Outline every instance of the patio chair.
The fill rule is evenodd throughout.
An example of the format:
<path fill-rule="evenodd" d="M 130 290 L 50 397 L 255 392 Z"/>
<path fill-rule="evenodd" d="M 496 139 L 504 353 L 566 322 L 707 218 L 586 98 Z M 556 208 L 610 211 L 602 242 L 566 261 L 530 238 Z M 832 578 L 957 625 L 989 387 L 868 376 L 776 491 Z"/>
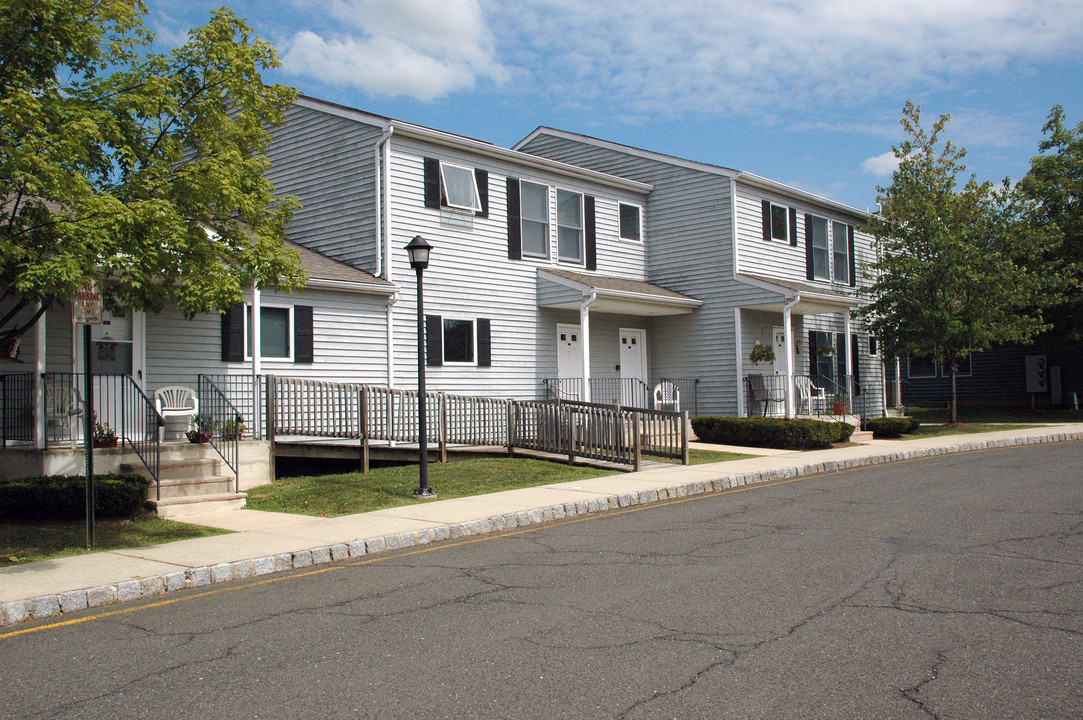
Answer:
<path fill-rule="evenodd" d="M 199 403 L 194 390 L 188 387 L 176 385 L 160 387 L 154 394 L 156 410 L 166 423 L 162 429 L 164 439 L 169 425 L 169 434 L 182 435 L 190 420 L 198 414 Z M 177 421 L 183 417 L 183 426 Z M 175 429 L 181 427 L 180 432 Z"/>
<path fill-rule="evenodd" d="M 55 386 L 51 384 L 46 384 L 46 401 L 45 406 L 47 436 L 56 439 L 62 437 L 60 430 L 65 427 L 73 449 L 77 446 L 77 436 L 76 429 L 83 414 L 83 400 L 78 388 L 71 386 Z"/>
<path fill-rule="evenodd" d="M 795 376 L 794 381 L 799 399 L 798 410 L 799 414 L 802 406 L 806 408 L 809 415 L 820 414 L 826 406 L 826 397 L 824 388 L 814 385 L 810 377 L 804 376 Z"/>
<path fill-rule="evenodd" d="M 668 381 L 662 381 L 654 387 L 653 394 L 654 405 L 655 409 L 660 410 L 679 411 L 680 407 L 680 391 L 676 384 Z"/>
<path fill-rule="evenodd" d="M 747 378 L 750 394 L 750 409 L 757 403 L 763 403 L 763 416 L 766 417 L 770 403 L 780 403 L 785 401 L 785 396 L 781 389 L 774 387 L 768 389 L 763 374 L 749 374 Z"/>

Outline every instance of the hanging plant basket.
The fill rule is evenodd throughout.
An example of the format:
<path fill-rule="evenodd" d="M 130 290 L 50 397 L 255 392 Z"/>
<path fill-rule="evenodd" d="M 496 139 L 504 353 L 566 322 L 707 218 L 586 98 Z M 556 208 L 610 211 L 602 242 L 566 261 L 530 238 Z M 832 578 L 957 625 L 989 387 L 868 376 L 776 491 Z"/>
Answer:
<path fill-rule="evenodd" d="M 757 339 L 749 355 L 749 359 L 752 364 L 758 364 L 761 362 L 775 362 L 776 356 L 772 347 L 761 343 Z"/>

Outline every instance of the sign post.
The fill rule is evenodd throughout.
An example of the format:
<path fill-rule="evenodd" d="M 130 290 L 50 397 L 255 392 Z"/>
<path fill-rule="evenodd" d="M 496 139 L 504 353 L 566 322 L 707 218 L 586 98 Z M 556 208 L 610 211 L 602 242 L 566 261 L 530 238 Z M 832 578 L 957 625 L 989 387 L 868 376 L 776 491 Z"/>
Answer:
<path fill-rule="evenodd" d="M 93 282 L 86 282 L 81 290 L 77 291 L 73 304 L 73 324 L 83 325 L 84 386 L 85 390 L 84 425 L 84 441 L 86 484 L 86 546 L 91 549 L 94 545 L 94 502 L 93 439 L 95 430 L 93 415 L 93 390 L 91 354 L 91 325 L 102 324 L 103 307 L 101 293 Z"/>

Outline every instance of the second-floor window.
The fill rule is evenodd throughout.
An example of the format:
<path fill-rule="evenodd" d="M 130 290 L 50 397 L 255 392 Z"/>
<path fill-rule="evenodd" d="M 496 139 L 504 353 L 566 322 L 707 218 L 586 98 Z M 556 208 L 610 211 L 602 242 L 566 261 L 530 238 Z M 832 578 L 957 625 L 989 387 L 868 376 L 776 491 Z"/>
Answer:
<path fill-rule="evenodd" d="M 549 211 L 548 186 L 522 181 L 520 185 L 520 190 L 522 253 L 524 256 L 545 258 L 549 257 Z"/>
<path fill-rule="evenodd" d="M 849 258 L 847 225 L 836 221 L 832 223 L 832 240 L 834 281 L 841 283 L 849 283 Z"/>
<path fill-rule="evenodd" d="M 619 234 L 622 239 L 639 241 L 641 237 L 640 207 L 621 203 L 619 205 Z"/>
<path fill-rule="evenodd" d="M 582 194 L 558 189 L 557 194 L 557 237 L 558 256 L 559 260 L 581 263 L 583 259 L 583 229 Z"/>
<path fill-rule="evenodd" d="M 826 219 L 818 217 L 812 217 L 811 226 L 811 234 L 813 269 L 813 279 L 831 280 L 831 270 L 830 266 L 831 258 L 829 246 L 828 223 Z"/>
<path fill-rule="evenodd" d="M 805 227 L 807 279 L 832 281 L 836 283 L 856 286 L 856 270 L 854 252 L 854 226 L 849 224 L 812 215 L 805 214 Z"/>

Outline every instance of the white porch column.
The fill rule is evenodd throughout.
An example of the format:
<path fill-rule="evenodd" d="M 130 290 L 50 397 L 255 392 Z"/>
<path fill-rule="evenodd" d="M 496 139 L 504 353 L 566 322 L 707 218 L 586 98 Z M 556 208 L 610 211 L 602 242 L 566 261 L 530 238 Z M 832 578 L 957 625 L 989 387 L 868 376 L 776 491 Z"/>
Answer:
<path fill-rule="evenodd" d="M 854 391 L 853 380 L 853 354 L 851 346 L 852 342 L 852 323 L 849 310 L 843 312 L 844 319 L 845 349 L 846 347 L 845 364 L 846 374 L 848 378 L 848 387 L 846 391 L 851 397 L 851 403 L 852 403 Z"/>
<path fill-rule="evenodd" d="M 794 392 L 795 388 L 793 360 L 794 360 L 792 320 L 792 307 L 800 302 L 800 295 L 795 295 L 794 299 L 783 307 L 784 340 L 786 357 L 784 362 L 785 374 L 785 409 L 787 418 L 795 418 L 796 410 L 794 399 Z"/>
<path fill-rule="evenodd" d="M 47 311 L 41 314 L 35 328 L 35 375 L 32 385 L 34 389 L 33 414 L 34 418 L 34 447 L 39 450 L 45 448 L 44 395 L 43 376 L 46 371 L 46 343 Z M 39 303 L 35 309 L 41 308 Z"/>
<path fill-rule="evenodd" d="M 261 371 L 260 310 L 260 291 L 254 280 L 252 288 L 252 314 L 253 344 L 252 352 L 253 400 L 253 428 L 252 433 L 254 437 L 267 437 L 263 434 L 262 421 L 262 409 L 260 399 L 261 395 L 260 391 L 259 378 Z"/>
<path fill-rule="evenodd" d="M 743 355 L 742 330 L 741 307 L 734 308 L 735 324 L 735 361 L 736 375 L 737 401 L 737 413 L 738 417 L 744 417 L 746 413 L 745 408 L 745 390 L 743 374 Z"/>
<path fill-rule="evenodd" d="M 589 317 L 589 306 L 596 300 L 596 292 L 592 292 L 588 298 L 580 306 L 580 325 L 582 361 L 582 381 L 583 385 L 581 397 L 584 402 L 591 402 L 590 381 L 590 340 Z"/>

